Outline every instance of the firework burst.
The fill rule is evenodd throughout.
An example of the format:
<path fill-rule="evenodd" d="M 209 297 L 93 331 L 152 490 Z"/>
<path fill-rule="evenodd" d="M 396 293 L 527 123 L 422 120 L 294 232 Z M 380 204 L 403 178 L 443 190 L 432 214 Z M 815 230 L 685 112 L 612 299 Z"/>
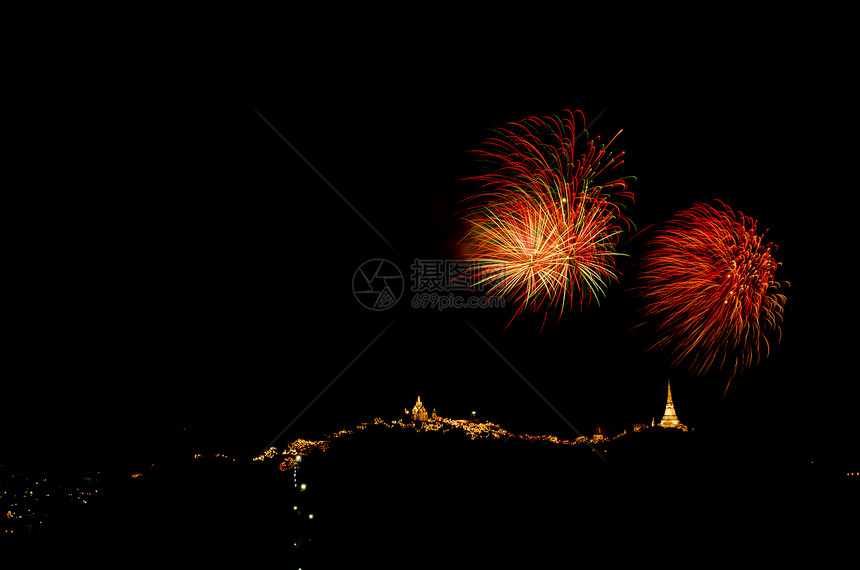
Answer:
<path fill-rule="evenodd" d="M 674 367 L 688 361 L 691 373 L 698 376 L 713 368 L 729 369 L 729 381 L 739 373 L 768 355 L 770 348 L 769 335 L 781 336 L 780 328 L 786 296 L 779 292 L 782 284 L 774 281 L 774 273 L 779 265 L 771 254 L 777 249 L 772 243 L 763 244 L 764 233 L 757 235 L 756 221 L 718 201 L 717 208 L 707 204 L 697 204 L 675 216 L 652 238 L 642 260 L 641 278 L 644 285 L 636 293 L 643 301 L 644 314 L 657 323 L 658 339 L 653 348 L 669 348 Z"/>
<path fill-rule="evenodd" d="M 621 200 L 632 197 L 624 177 L 600 184 L 599 178 L 623 163 L 623 151 L 614 157 L 609 147 L 618 135 L 602 146 L 598 137 L 585 143 L 583 153 L 575 155 L 575 143 L 578 137 L 574 113 L 569 111 L 566 117 L 529 118 L 497 131 L 498 136 L 488 140 L 484 149 L 475 152 L 491 167 L 486 173 L 470 179 L 483 182 L 482 191 L 473 199 L 477 204 L 466 211 L 468 258 L 473 264 L 475 282 L 488 286 L 490 294 L 498 294 L 519 304 L 514 317 L 527 307 L 535 311 L 555 309 L 560 313 L 579 305 L 580 310 L 594 298 L 598 303 L 611 281 L 619 279 L 614 265 L 619 237 L 632 226 L 622 214 Z"/>

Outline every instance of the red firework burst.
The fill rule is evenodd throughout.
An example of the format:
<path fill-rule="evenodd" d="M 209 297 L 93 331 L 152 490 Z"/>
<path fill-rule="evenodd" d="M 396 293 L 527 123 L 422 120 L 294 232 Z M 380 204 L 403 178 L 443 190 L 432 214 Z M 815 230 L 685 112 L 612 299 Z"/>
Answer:
<path fill-rule="evenodd" d="M 623 163 L 623 152 L 614 157 L 608 149 L 613 140 L 598 148 L 599 138 L 586 141 L 584 151 L 578 158 L 575 154 L 576 130 L 574 113 L 569 111 L 567 117 L 529 118 L 497 131 L 500 135 L 487 141 L 485 150 L 475 151 L 493 166 L 487 173 L 471 178 L 484 183 L 476 206 L 467 211 L 465 218 L 469 225 L 467 258 L 473 262 L 476 282 L 490 285 L 490 292 L 510 298 L 520 304 L 514 316 L 527 307 L 535 309 L 556 307 L 560 313 L 578 300 L 580 308 L 603 295 L 611 280 L 617 280 L 614 259 L 619 236 L 631 226 L 622 215 L 618 199 L 632 197 L 623 178 L 600 184 L 595 179 Z"/>
<path fill-rule="evenodd" d="M 642 261 L 641 278 L 644 284 L 637 292 L 644 301 L 644 313 L 657 323 L 658 339 L 653 348 L 670 348 L 674 367 L 687 360 L 691 372 L 698 376 L 715 367 L 729 369 L 729 380 L 769 354 L 768 334 L 776 334 L 778 343 L 786 296 L 778 292 L 781 284 L 774 281 L 774 273 L 780 264 L 771 255 L 777 248 L 771 243 L 763 244 L 764 234 L 756 235 L 756 221 L 718 201 L 718 208 L 705 204 L 697 204 L 677 214 L 650 242 Z"/>

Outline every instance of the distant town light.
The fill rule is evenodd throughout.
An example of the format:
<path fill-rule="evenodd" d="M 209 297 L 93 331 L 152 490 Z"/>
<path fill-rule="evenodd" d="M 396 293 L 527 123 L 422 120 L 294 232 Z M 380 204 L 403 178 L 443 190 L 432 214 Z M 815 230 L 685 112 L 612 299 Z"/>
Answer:
<path fill-rule="evenodd" d="M 304 491 L 305 489 L 306 491 L 307 485 L 304 483 L 302 483 L 300 486 L 300 490 Z"/>

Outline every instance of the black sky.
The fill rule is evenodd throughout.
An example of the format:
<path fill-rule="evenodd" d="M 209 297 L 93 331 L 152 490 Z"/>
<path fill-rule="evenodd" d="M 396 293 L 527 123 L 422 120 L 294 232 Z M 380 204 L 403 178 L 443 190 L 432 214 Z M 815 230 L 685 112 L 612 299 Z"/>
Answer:
<path fill-rule="evenodd" d="M 195 80 L 182 66 L 109 81 L 98 71 L 59 93 L 42 92 L 27 103 L 34 121 L 22 136 L 21 153 L 29 175 L 18 187 L 23 198 L 14 242 L 17 319 L 10 349 L 15 366 L 6 381 L 6 434 L 26 455 L 39 445 L 67 450 L 156 445 L 184 428 L 236 449 L 253 450 L 266 444 L 342 372 L 283 439 L 321 433 L 410 407 L 417 394 L 442 414 L 459 415 L 472 409 L 515 430 L 576 437 L 528 382 L 580 432 L 659 419 L 670 377 L 680 420 L 695 426 L 742 425 L 777 430 L 813 447 L 821 431 L 841 435 L 854 422 L 851 335 L 856 322 L 843 272 L 854 248 L 836 236 L 846 230 L 845 186 L 832 184 L 825 160 L 847 111 L 818 88 L 829 72 L 796 64 L 790 49 L 778 58 L 767 45 L 751 44 L 744 56 L 702 48 L 694 58 L 676 59 L 663 50 L 625 66 L 593 64 L 599 74 L 529 57 L 510 59 L 475 50 L 448 57 L 417 45 L 405 60 L 382 46 L 300 58 L 286 47 L 279 66 L 257 68 L 243 79 Z M 504 330 L 513 309 L 436 311 L 409 307 L 409 290 L 396 308 L 375 314 L 359 306 L 350 290 L 354 270 L 368 258 L 389 258 L 408 275 L 411 260 L 456 258 L 457 203 L 476 187 L 462 179 L 476 173 L 468 150 L 476 148 L 491 128 L 532 115 L 558 113 L 568 108 L 583 110 L 592 134 L 607 139 L 623 128 L 614 146 L 627 152 L 621 174 L 637 176 L 629 216 L 641 230 L 664 221 L 681 208 L 716 197 L 757 220 L 779 247 L 779 279 L 790 281 L 782 341 L 763 364 L 737 378 L 724 399 L 722 375 L 696 380 L 644 351 L 650 339 L 634 326 L 630 265 L 601 305 L 568 315 L 539 332 L 540 320 L 526 317 Z M 642 243 L 638 236 L 625 245 L 633 256 Z"/>

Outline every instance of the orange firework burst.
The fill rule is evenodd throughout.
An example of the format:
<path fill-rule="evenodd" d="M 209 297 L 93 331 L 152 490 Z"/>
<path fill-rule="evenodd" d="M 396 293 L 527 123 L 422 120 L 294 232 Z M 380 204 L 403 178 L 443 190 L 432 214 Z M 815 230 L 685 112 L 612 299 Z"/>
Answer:
<path fill-rule="evenodd" d="M 574 148 L 577 137 L 574 112 L 564 117 L 529 118 L 498 130 L 499 137 L 488 139 L 485 150 L 476 151 L 493 166 L 488 173 L 471 178 L 484 182 L 483 191 L 477 198 L 478 204 L 466 213 L 469 260 L 473 262 L 475 282 L 489 286 L 490 291 L 520 303 L 514 317 L 528 306 L 534 310 L 556 308 L 560 313 L 578 302 L 580 308 L 604 294 L 611 281 L 618 279 L 615 267 L 616 248 L 620 235 L 631 227 L 623 216 L 618 200 L 631 197 L 624 178 L 598 184 L 597 178 L 623 163 L 623 152 L 615 156 L 608 150 L 614 139 L 598 148 L 599 138 L 585 142 L 583 153 L 577 157 Z"/>
<path fill-rule="evenodd" d="M 729 381 L 739 373 L 768 355 L 770 347 L 767 336 L 773 332 L 780 339 L 785 295 L 778 292 L 782 285 L 774 280 L 774 273 L 780 264 L 771 256 L 777 247 L 771 243 L 763 244 L 761 235 L 756 234 L 756 221 L 718 201 L 718 208 L 705 204 L 697 204 L 675 216 L 650 242 L 642 261 L 641 278 L 644 284 L 637 293 L 644 302 L 644 313 L 656 322 L 659 338 L 653 348 L 670 348 L 674 367 L 687 360 L 693 375 L 701 375 L 713 367 L 729 368 Z"/>

